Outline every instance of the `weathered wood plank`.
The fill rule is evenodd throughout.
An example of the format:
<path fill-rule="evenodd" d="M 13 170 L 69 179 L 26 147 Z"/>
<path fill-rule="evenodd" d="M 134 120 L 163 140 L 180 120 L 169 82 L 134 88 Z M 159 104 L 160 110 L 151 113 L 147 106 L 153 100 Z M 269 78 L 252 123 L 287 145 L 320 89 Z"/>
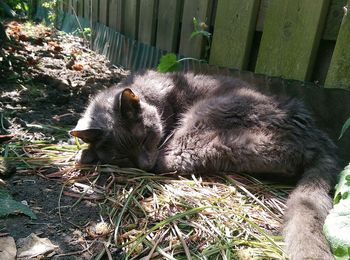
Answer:
<path fill-rule="evenodd" d="M 336 40 L 339 30 L 343 15 L 343 11 L 342 10 L 345 5 L 347 0 L 331 0 L 330 3 L 327 14 L 326 23 L 325 29 L 324 30 L 322 34 L 322 39 L 329 40 Z M 261 6 L 259 12 L 256 28 L 257 31 L 263 31 L 263 26 L 267 8 L 268 8 L 269 2 L 271 0 L 261 0 Z"/>
<path fill-rule="evenodd" d="M 108 0 L 99 0 L 99 19 L 98 21 L 103 24 L 108 25 Z"/>
<path fill-rule="evenodd" d="M 109 26 L 119 32 L 122 32 L 122 12 L 122 0 L 110 0 L 109 7 Z"/>
<path fill-rule="evenodd" d="M 128 0 L 124 2 L 124 14 L 126 18 L 126 19 L 123 25 L 124 33 L 126 36 L 131 38 L 137 40 L 138 30 L 138 25 L 139 5 L 139 0 Z"/>
<path fill-rule="evenodd" d="M 64 0 L 62 1 L 61 2 L 61 10 L 64 12 L 68 12 L 68 10 L 69 0 Z"/>
<path fill-rule="evenodd" d="M 63 9 L 64 1 L 65 0 L 61 1 L 60 1 L 56 3 L 56 9 L 60 12 L 65 11 Z"/>
<path fill-rule="evenodd" d="M 176 52 L 178 37 L 178 31 L 180 18 L 181 0 L 167 0 L 169 1 L 160 0 L 158 10 L 158 17 L 156 39 L 156 46 L 161 49 L 167 51 Z"/>
<path fill-rule="evenodd" d="M 333 54 L 330 66 L 325 83 L 325 87 L 341 88 L 345 88 L 350 90 L 350 53 L 349 49 L 350 35 L 350 0 L 348 0 L 346 9 L 345 14 L 342 21 L 336 44 Z"/>
<path fill-rule="evenodd" d="M 84 0 L 84 17 L 90 20 L 91 15 L 90 12 L 91 9 L 90 4 L 90 0 Z"/>
<path fill-rule="evenodd" d="M 213 38 L 209 63 L 211 64 L 223 66 L 231 68 L 246 69 L 248 64 L 249 55 L 255 29 L 256 19 L 259 6 L 259 1 L 255 0 L 247 0 L 243 1 L 237 0 L 223 0 L 218 2 Z"/>
<path fill-rule="evenodd" d="M 83 17 L 84 13 L 84 0 L 78 0 L 77 3 L 77 15 Z"/>
<path fill-rule="evenodd" d="M 96 22 L 98 21 L 99 13 L 99 0 L 92 0 L 91 2 L 92 8 L 91 12 L 92 10 L 91 16 L 92 22 Z"/>
<path fill-rule="evenodd" d="M 193 18 L 195 18 L 199 21 L 203 22 L 207 22 L 209 13 L 210 0 L 185 0 L 184 4 L 182 22 L 182 27 L 181 31 L 180 42 L 179 53 L 185 56 L 188 56 L 196 58 L 200 58 L 201 56 L 203 44 L 208 44 L 207 39 L 203 39 L 203 36 L 198 35 L 192 39 L 191 36 L 192 32 L 194 31 Z"/>
<path fill-rule="evenodd" d="M 258 15 L 256 26 L 256 30 L 259 31 L 263 31 L 263 26 L 266 14 L 266 11 L 268 7 L 269 3 L 270 0 L 261 0 L 260 3 L 260 5 Z"/>
<path fill-rule="evenodd" d="M 70 13 L 71 13 L 71 4 L 72 0 L 68 0 L 64 2 L 66 3 L 65 9 L 65 12 Z"/>
<path fill-rule="evenodd" d="M 329 9 L 328 7 L 328 12 L 326 20 L 326 25 L 323 34 L 322 38 L 328 40 L 336 40 L 339 31 L 343 16 L 344 12 L 343 13 L 343 8 L 346 4 L 346 0 L 332 0 Z"/>
<path fill-rule="evenodd" d="M 138 40 L 144 43 L 154 45 L 155 43 L 156 22 L 157 12 L 157 2 L 159 1 L 153 0 L 141 0 L 140 5 L 139 27 L 138 34 Z"/>
<path fill-rule="evenodd" d="M 210 28 L 214 28 L 216 15 L 218 0 L 211 0 L 211 9 L 210 20 L 209 22 Z"/>
<path fill-rule="evenodd" d="M 329 0 L 312 1 L 296 0 L 292 1 L 284 0 L 270 0 L 264 23 L 264 29 L 262 37 L 256 66 L 255 70 L 256 72 L 270 75 L 302 80 L 307 80 L 310 78 L 314 62 L 325 21 Z"/>
<path fill-rule="evenodd" d="M 72 0 L 72 10 L 71 10 L 73 15 L 77 15 L 78 13 L 78 0 Z"/>
<path fill-rule="evenodd" d="M 69 0 L 69 8 L 68 12 L 71 14 L 75 13 L 73 11 L 75 4 L 76 0 Z"/>

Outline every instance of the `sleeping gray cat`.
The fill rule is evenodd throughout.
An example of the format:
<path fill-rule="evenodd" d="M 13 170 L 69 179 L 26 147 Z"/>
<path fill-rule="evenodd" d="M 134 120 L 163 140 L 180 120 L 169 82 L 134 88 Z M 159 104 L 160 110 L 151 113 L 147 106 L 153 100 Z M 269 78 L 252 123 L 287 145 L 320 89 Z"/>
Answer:
<path fill-rule="evenodd" d="M 124 167 L 136 167 L 157 172 L 198 173 L 213 172 L 235 172 L 277 177 L 283 179 L 295 178 L 299 180 L 296 187 L 289 197 L 285 214 L 284 235 L 287 251 L 292 259 L 333 259 L 329 246 L 322 232 L 322 227 L 326 216 L 332 204 L 329 194 L 335 184 L 340 167 L 335 152 L 335 146 L 327 136 L 317 128 L 309 113 L 298 100 L 277 98 L 260 92 L 245 82 L 230 77 L 198 75 L 187 73 L 169 73 L 163 74 L 152 71 L 145 71 L 130 76 L 121 83 L 100 93 L 91 101 L 84 114 L 71 134 L 89 143 L 89 148 L 83 151 L 79 163 L 92 163 L 97 161 L 114 164 Z"/>

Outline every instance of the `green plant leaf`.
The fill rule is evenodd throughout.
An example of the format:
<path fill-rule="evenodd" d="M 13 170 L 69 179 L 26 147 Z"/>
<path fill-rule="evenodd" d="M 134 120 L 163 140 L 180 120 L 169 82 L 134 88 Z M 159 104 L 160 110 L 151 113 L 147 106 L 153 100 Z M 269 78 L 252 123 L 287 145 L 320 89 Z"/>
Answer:
<path fill-rule="evenodd" d="M 339 181 L 336 187 L 336 189 L 334 197 L 334 204 L 336 204 L 340 202 L 340 200 L 348 199 L 349 198 L 348 194 L 350 193 L 350 164 L 340 173 L 339 177 Z"/>
<path fill-rule="evenodd" d="M 160 72 L 168 72 L 177 71 L 181 69 L 181 65 L 178 61 L 176 55 L 173 53 L 169 53 L 161 57 L 160 61 L 157 67 L 157 70 Z"/>
<path fill-rule="evenodd" d="M 192 32 L 190 37 L 191 39 L 196 36 L 198 35 L 202 35 L 204 37 L 209 38 L 211 37 L 211 33 L 208 32 L 203 30 L 197 30 L 199 31 L 194 31 Z"/>
<path fill-rule="evenodd" d="M 334 198 L 334 202 L 335 206 L 330 212 L 325 221 L 323 229 L 325 234 L 331 245 L 333 253 L 336 259 L 350 259 L 350 199 L 349 195 L 350 191 L 350 163 L 340 174 L 339 182 L 336 187 L 336 190 Z"/>
<path fill-rule="evenodd" d="M 194 29 L 197 30 L 198 30 L 199 27 L 200 29 L 199 22 L 196 17 L 193 17 L 193 21 Z"/>
<path fill-rule="evenodd" d="M 349 200 L 342 200 L 337 204 L 336 204 L 327 217 L 325 221 L 324 230 L 325 235 L 331 244 L 332 249 L 333 253 L 336 257 L 336 259 L 350 259 L 350 205 Z"/>
<path fill-rule="evenodd" d="M 342 138 L 343 135 L 348 128 L 349 128 L 350 124 L 350 117 L 349 117 L 344 124 L 341 131 L 340 135 L 338 139 Z"/>
<path fill-rule="evenodd" d="M 21 213 L 26 215 L 33 219 L 36 219 L 36 217 L 29 207 L 19 202 L 14 200 L 10 195 L 6 189 L 2 188 L 0 188 L 0 217 L 4 217 L 7 216 L 11 214 L 19 214 Z"/>

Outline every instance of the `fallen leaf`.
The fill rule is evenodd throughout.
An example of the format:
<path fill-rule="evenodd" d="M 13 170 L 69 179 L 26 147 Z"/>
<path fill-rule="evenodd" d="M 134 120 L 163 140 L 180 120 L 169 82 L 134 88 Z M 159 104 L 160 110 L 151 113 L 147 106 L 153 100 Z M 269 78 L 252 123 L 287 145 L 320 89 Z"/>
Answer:
<path fill-rule="evenodd" d="M 6 135 L 0 135 L 0 143 L 2 143 L 9 140 L 15 136 L 14 134 L 8 134 Z"/>
<path fill-rule="evenodd" d="M 8 236 L 6 237 L 0 237 L 0 245 L 1 259 L 11 260 L 15 260 L 16 258 L 16 253 L 17 253 L 15 241 L 13 238 L 13 237 Z"/>
<path fill-rule="evenodd" d="M 18 259 L 26 259 L 35 257 L 40 255 L 44 255 L 49 253 L 59 248 L 59 247 L 55 245 L 47 238 L 41 238 L 39 237 L 33 233 L 31 233 L 28 237 L 24 238 L 18 240 L 17 244 L 18 248 Z"/>
<path fill-rule="evenodd" d="M 90 237 L 94 238 L 106 236 L 107 235 L 111 233 L 109 232 L 112 232 L 111 226 L 107 223 L 105 222 L 101 222 L 97 223 L 93 222 L 86 228 L 86 230 Z"/>
<path fill-rule="evenodd" d="M 66 67 L 68 69 L 72 69 L 72 67 L 75 63 L 75 56 L 71 56 L 73 57 L 67 62 Z"/>
<path fill-rule="evenodd" d="M 23 34 L 19 34 L 18 39 L 22 41 L 27 41 L 28 37 L 27 39 L 27 36 Z"/>
<path fill-rule="evenodd" d="M 30 66 L 34 66 L 38 64 L 39 63 L 39 59 L 35 59 L 31 57 L 27 57 L 27 64 Z"/>
<path fill-rule="evenodd" d="M 54 49 L 55 52 L 60 52 L 64 49 L 60 46 L 55 46 Z"/>
<path fill-rule="evenodd" d="M 9 23 L 8 26 L 10 27 L 15 26 L 19 26 L 19 23 L 15 21 L 13 21 Z"/>
<path fill-rule="evenodd" d="M 82 71 L 83 69 L 83 65 L 78 63 L 77 63 L 73 65 L 72 68 L 74 70 L 78 71 Z"/>
<path fill-rule="evenodd" d="M 73 49 L 70 53 L 70 55 L 77 55 L 81 54 L 81 50 Z"/>
<path fill-rule="evenodd" d="M 42 39 L 44 38 L 38 37 L 40 38 L 36 38 L 34 42 L 36 45 L 42 45 L 44 40 Z"/>
<path fill-rule="evenodd" d="M 60 45 L 55 41 L 48 41 L 48 43 L 47 41 L 48 45 L 53 46 L 54 47 Z"/>
<path fill-rule="evenodd" d="M 1 204 L 0 211 L 0 216 L 2 217 L 6 216 L 10 214 L 24 214 L 32 218 L 32 219 L 36 219 L 36 217 L 29 207 L 19 202 L 14 200 L 10 195 L 6 189 L 2 188 L 0 188 L 0 206 Z"/>

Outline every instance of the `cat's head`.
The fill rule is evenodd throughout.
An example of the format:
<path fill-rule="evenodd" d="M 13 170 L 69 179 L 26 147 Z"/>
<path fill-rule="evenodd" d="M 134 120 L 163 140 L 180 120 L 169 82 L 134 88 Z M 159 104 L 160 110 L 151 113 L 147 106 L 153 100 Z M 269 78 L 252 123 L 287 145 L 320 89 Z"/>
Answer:
<path fill-rule="evenodd" d="M 69 133 L 73 136 L 78 137 L 89 144 L 89 158 L 86 162 L 83 157 L 81 161 L 85 163 L 92 162 L 92 159 L 103 163 L 114 164 L 123 167 L 135 167 L 147 170 L 152 169 L 156 161 L 158 154 L 158 146 L 162 138 L 162 124 L 160 116 L 156 108 L 143 100 L 138 96 L 129 88 L 120 89 L 114 88 L 103 92 L 99 95 L 91 102 L 82 118 L 78 122 L 77 126 Z M 94 158 L 90 158 L 93 153 Z"/>

